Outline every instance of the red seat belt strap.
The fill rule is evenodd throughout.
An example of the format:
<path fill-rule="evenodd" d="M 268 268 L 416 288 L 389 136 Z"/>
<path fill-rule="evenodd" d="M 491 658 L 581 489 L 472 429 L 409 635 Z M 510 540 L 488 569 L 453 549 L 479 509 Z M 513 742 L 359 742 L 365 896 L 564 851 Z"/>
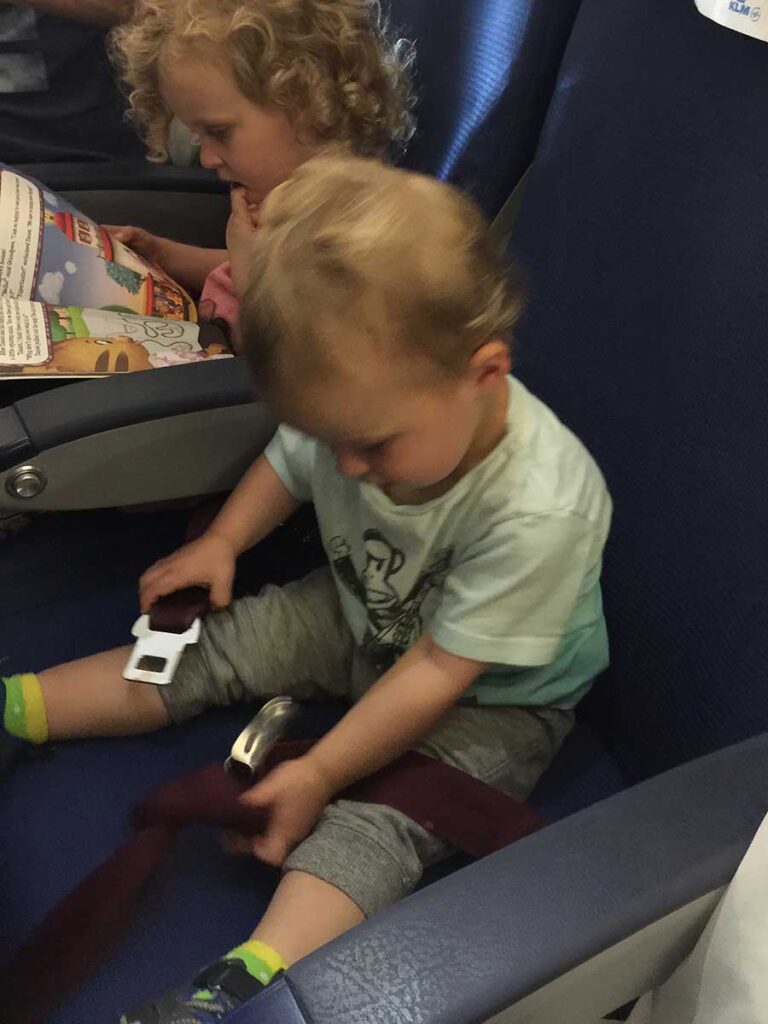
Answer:
<path fill-rule="evenodd" d="M 192 823 L 205 823 L 253 835 L 265 829 L 265 814 L 240 802 L 242 786 L 218 765 L 211 765 L 162 785 L 135 809 L 134 818 L 138 831 L 48 914 L 26 943 L 0 973 L 0 987 L 4 1000 L 3 1024 L 40 1024 L 61 999 L 94 973 L 127 928 L 144 887 L 170 851 L 179 828 Z M 476 856 L 485 855 L 541 827 L 543 820 L 534 810 L 457 769 L 413 751 L 343 793 L 346 798 L 391 805 L 458 848 Z M 313 741 L 276 745 L 266 765 L 304 754 Z"/>

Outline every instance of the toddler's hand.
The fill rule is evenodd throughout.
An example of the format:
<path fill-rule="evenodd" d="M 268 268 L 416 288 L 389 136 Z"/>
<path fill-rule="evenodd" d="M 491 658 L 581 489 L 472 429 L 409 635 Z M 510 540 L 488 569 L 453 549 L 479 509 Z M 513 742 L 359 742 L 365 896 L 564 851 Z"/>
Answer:
<path fill-rule="evenodd" d="M 235 572 L 236 552 L 227 540 L 210 532 L 187 544 L 169 556 L 158 561 L 143 574 L 139 583 L 141 611 L 146 614 L 159 598 L 187 587 L 197 585 L 210 588 L 210 604 L 217 609 L 227 606 L 231 602 L 232 584 Z"/>
<path fill-rule="evenodd" d="M 248 805 L 269 810 L 269 827 L 263 835 L 249 838 L 231 836 L 230 847 L 238 851 L 251 853 L 264 862 L 277 867 L 281 866 L 288 855 L 310 832 L 333 795 L 324 778 L 309 758 L 303 757 L 280 764 L 260 782 L 245 792 L 241 798 Z"/>
<path fill-rule="evenodd" d="M 243 186 L 233 186 L 231 190 L 231 214 L 227 225 L 226 240 L 230 262 L 232 282 L 236 295 L 241 298 L 247 285 L 250 269 L 250 253 L 258 226 L 258 206 L 248 204 Z"/>
<path fill-rule="evenodd" d="M 157 236 L 142 228 L 134 226 L 125 226 L 103 225 L 111 236 L 131 249 L 146 260 L 158 266 L 162 267 L 164 252 L 164 245 L 168 240 Z"/>

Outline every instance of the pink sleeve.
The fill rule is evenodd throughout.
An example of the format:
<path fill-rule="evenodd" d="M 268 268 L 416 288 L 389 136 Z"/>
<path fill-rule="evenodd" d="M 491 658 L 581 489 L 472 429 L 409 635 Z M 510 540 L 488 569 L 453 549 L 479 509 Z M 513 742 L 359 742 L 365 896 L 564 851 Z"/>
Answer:
<path fill-rule="evenodd" d="M 203 287 L 199 304 L 199 314 L 201 319 L 209 321 L 218 318 L 225 320 L 230 326 L 233 339 L 237 334 L 237 321 L 239 306 L 239 301 L 234 292 L 230 270 L 230 263 L 226 262 L 215 268 L 208 276 Z"/>

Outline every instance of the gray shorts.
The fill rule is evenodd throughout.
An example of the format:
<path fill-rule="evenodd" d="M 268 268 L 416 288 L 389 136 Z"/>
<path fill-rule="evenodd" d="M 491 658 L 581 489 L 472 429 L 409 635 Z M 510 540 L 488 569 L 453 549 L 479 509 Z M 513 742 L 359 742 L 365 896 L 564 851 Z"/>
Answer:
<path fill-rule="evenodd" d="M 236 600 L 228 609 L 207 615 L 198 644 L 187 648 L 170 687 L 160 688 L 172 720 L 178 723 L 214 706 L 284 694 L 303 700 L 330 698 L 357 698 L 377 679 L 377 672 L 358 649 L 345 621 L 330 570 L 325 568 L 284 587 L 267 586 L 258 596 Z M 424 868 L 452 853 L 451 848 L 399 811 L 382 806 L 338 798 L 326 808 L 312 833 L 288 856 L 285 870 L 301 870 L 323 879 L 345 892 L 367 917 L 407 894 L 417 885 Z M 574 713 L 554 707 L 454 707 L 415 749 L 461 769 L 518 799 L 526 799 L 572 727 Z"/>

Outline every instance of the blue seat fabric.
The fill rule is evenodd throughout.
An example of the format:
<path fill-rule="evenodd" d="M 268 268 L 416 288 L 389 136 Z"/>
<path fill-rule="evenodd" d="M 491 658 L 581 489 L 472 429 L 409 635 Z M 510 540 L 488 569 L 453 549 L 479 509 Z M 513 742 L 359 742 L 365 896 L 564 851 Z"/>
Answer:
<path fill-rule="evenodd" d="M 768 46 L 705 20 L 687 0 L 608 5 L 585 0 L 567 50 L 518 226 L 516 245 L 532 284 L 531 307 L 519 334 L 519 373 L 589 446 L 606 475 L 616 506 L 603 579 L 613 666 L 587 706 L 593 721 L 631 779 L 639 779 L 761 731 L 768 725 L 768 640 L 765 576 L 768 557 L 766 452 L 768 448 L 768 351 L 766 337 L 768 217 L 759 196 L 768 154 L 768 127 L 751 98 L 768 74 Z"/>
<path fill-rule="evenodd" d="M 617 508 L 605 569 L 605 597 L 613 650 L 613 667 L 584 706 L 584 721 L 540 786 L 534 802 L 553 817 L 565 815 L 646 776 L 765 729 L 768 716 L 766 598 L 766 343 L 768 221 L 761 186 L 768 157 L 768 129 L 759 101 L 768 68 L 768 47 L 701 19 L 690 0 L 632 0 L 619 4 L 582 0 L 540 143 L 516 242 L 532 284 L 530 310 L 519 333 L 520 375 L 585 439 L 604 468 Z M 153 783 L 224 752 L 248 710 L 241 707 L 142 739 L 72 743 L 24 766 L 0 794 L 0 956 L 16 944 L 50 905 L 125 834 L 128 809 Z M 0 652 L 14 669 L 33 668 L 125 641 L 135 609 L 135 578 L 145 564 L 180 540 L 182 516 L 130 521 L 116 512 L 41 520 L 13 553 L 0 548 L 3 606 L 0 615 Z M 219 854 L 215 835 L 198 829 L 184 837 L 124 944 L 100 974 L 55 1013 L 49 1024 L 100 1024 L 127 1003 L 160 991 L 243 937 L 263 909 L 276 879 L 273 871 Z M 254 573 L 279 574 L 303 547 L 300 538 L 266 567 L 254 563 Z M 324 726 L 333 712 L 310 708 L 303 729 Z"/>

